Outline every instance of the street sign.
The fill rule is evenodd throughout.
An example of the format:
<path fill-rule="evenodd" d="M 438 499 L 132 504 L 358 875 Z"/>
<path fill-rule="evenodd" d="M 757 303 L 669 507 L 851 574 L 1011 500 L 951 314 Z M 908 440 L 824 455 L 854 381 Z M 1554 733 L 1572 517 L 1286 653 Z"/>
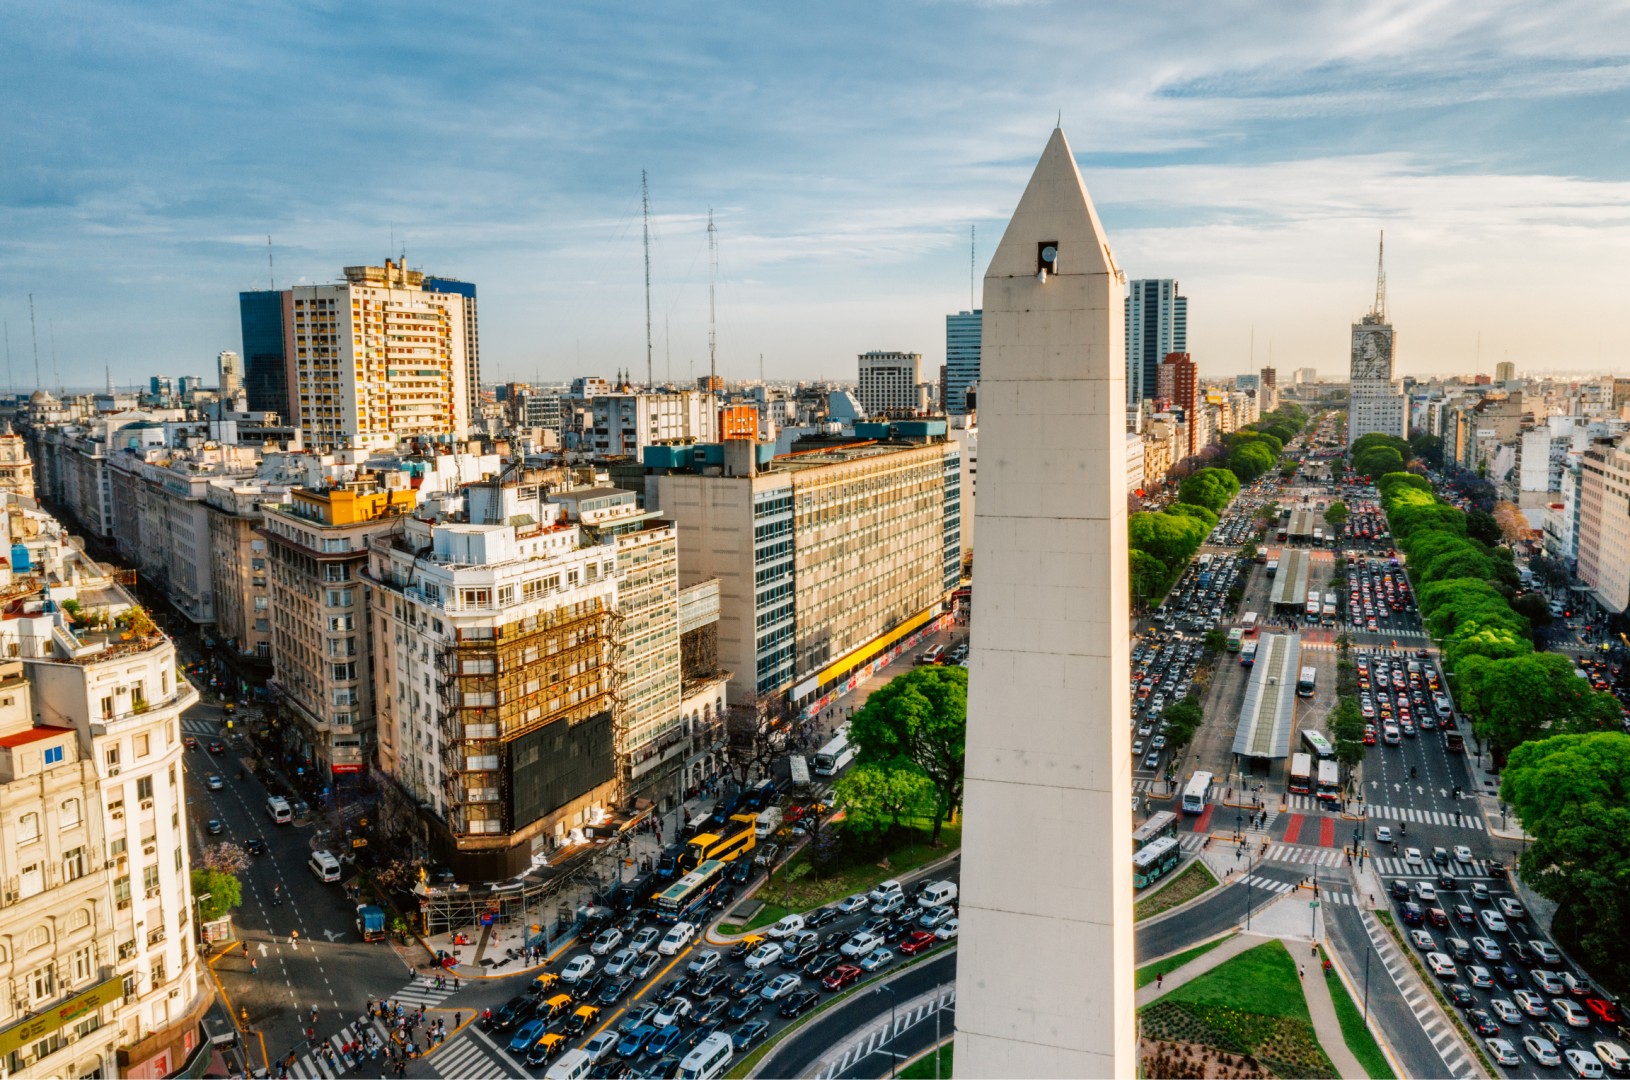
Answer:
<path fill-rule="evenodd" d="M 1314 900 L 1309 902 L 1310 908 L 1317 909 L 1320 905 L 1320 901 Z"/>

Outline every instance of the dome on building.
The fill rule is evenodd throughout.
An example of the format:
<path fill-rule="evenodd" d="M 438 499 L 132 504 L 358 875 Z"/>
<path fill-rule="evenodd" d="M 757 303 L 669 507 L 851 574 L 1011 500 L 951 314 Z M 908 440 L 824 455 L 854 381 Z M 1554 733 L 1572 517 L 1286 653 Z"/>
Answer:
<path fill-rule="evenodd" d="M 50 405 L 58 403 L 56 398 L 47 391 L 43 390 L 36 390 L 30 397 L 29 401 L 31 405 Z"/>

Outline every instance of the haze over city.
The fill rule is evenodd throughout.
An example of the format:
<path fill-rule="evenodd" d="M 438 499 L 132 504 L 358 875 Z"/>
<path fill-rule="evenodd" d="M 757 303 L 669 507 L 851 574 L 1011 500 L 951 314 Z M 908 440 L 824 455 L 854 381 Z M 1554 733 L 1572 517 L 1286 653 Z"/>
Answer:
<path fill-rule="evenodd" d="M 1486 371 L 1505 358 L 1532 372 L 1622 367 L 1614 331 L 1630 234 L 1623 132 L 1630 14 L 1596 5 L 1331 5 L 1290 13 L 1247 5 L 1117 8 L 1113 20 L 1068 4 L 836 4 L 801 10 L 644 5 L 556 10 L 395 6 L 382 17 L 334 5 L 259 10 L 87 3 L 13 10 L 0 61 L 12 76 L 0 186 L 0 315 L 8 325 L 13 386 L 33 383 L 27 294 L 34 294 L 44 381 L 133 383 L 154 368 L 205 371 L 218 350 L 239 347 L 237 291 L 268 286 L 267 235 L 280 285 L 332 281 L 342 268 L 406 251 L 410 265 L 480 283 L 488 377 L 551 380 L 645 364 L 640 169 L 650 171 L 656 378 L 684 379 L 707 370 L 707 209 L 719 224 L 718 328 L 721 375 L 778 378 L 850 378 L 856 353 L 873 348 L 919 350 L 931 366 L 942 360 L 944 315 L 969 306 L 970 225 L 979 231 L 974 268 L 981 277 L 1040 140 L 1062 114 L 1128 276 L 1178 278 L 1191 299 L 1190 348 L 1204 376 L 1275 366 L 1343 373 L 1349 325 L 1370 306 L 1377 232 L 1387 230 L 1391 314 L 1400 332 L 1399 374 Z"/>

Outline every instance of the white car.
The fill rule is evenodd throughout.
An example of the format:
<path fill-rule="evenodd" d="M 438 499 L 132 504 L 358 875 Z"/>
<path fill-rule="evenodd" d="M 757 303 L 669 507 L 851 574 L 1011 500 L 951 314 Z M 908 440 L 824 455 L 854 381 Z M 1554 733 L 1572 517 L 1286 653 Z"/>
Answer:
<path fill-rule="evenodd" d="M 952 918 L 940 926 L 934 931 L 936 938 L 943 941 L 956 938 L 959 930 L 959 918 Z"/>
<path fill-rule="evenodd" d="M 656 927 L 643 927 L 632 936 L 628 947 L 637 954 L 649 951 L 659 940 L 662 934 Z"/>
<path fill-rule="evenodd" d="M 801 984 L 801 978 L 795 974 L 788 973 L 777 976 L 764 986 L 760 992 L 760 996 L 765 1000 L 774 1001 L 798 989 Z"/>
<path fill-rule="evenodd" d="M 1489 1004 L 1496 1017 L 1501 1023 L 1509 1025 L 1520 1025 L 1525 1017 L 1512 1001 L 1501 998 L 1493 998 Z"/>
<path fill-rule="evenodd" d="M 1522 1041 L 1523 1050 L 1534 1062 L 1542 1066 L 1555 1067 L 1560 1064 L 1560 1057 L 1554 1044 L 1550 1040 L 1536 1036 L 1530 1035 L 1524 1037 Z"/>
<path fill-rule="evenodd" d="M 1551 1010 L 1570 1027 L 1581 1028 L 1590 1026 L 1590 1016 L 1573 1001 L 1567 998 L 1558 998 L 1551 1001 Z"/>
<path fill-rule="evenodd" d="M 1437 899 L 1437 892 L 1435 886 L 1429 882 L 1422 881 L 1417 884 L 1417 894 L 1420 901 L 1424 903 L 1435 903 Z"/>
<path fill-rule="evenodd" d="M 584 1043 L 581 1049 L 591 1063 L 598 1063 L 610 1055 L 621 1037 L 619 1033 L 611 1031 L 605 1031 L 594 1036 Z"/>
<path fill-rule="evenodd" d="M 763 968 L 775 962 L 781 958 L 785 950 L 781 944 L 774 942 L 764 942 L 749 953 L 745 959 L 744 964 L 748 970 L 755 970 Z"/>
<path fill-rule="evenodd" d="M 695 928 L 693 924 L 681 921 L 673 925 L 663 937 L 657 946 L 657 951 L 663 955 L 675 955 L 688 946 L 695 936 Z"/>
<path fill-rule="evenodd" d="M 1503 953 L 1499 945 L 1491 938 L 1484 936 L 1473 937 L 1472 943 L 1473 947 L 1483 959 L 1496 963 L 1502 959 Z"/>
<path fill-rule="evenodd" d="M 651 1023 L 658 1028 L 672 1026 L 689 1017 L 693 1007 L 690 999 L 682 995 L 675 995 L 654 1014 Z"/>
<path fill-rule="evenodd" d="M 1454 979 L 1458 973 L 1452 960 L 1446 954 L 1439 952 L 1433 952 L 1426 955 L 1425 959 L 1428 967 L 1437 977 L 1446 981 Z"/>
<path fill-rule="evenodd" d="M 1413 928 L 1408 931 L 1408 937 L 1413 945 L 1425 952 L 1437 951 L 1437 943 L 1429 932 L 1420 928 Z"/>
<path fill-rule="evenodd" d="M 588 977 L 596 969 L 597 961 L 593 955 L 578 955 L 572 959 L 561 969 L 560 974 L 561 981 L 567 984 L 574 984 Z"/>
<path fill-rule="evenodd" d="M 805 929 L 805 920 L 803 916 L 798 914 L 790 914 L 785 916 L 766 930 L 766 935 L 772 939 L 781 939 L 789 937 Z"/>
<path fill-rule="evenodd" d="M 1416 865 L 1422 865 L 1424 861 L 1421 850 L 1416 847 L 1410 847 L 1405 849 L 1405 859 L 1406 863 Z"/>
<path fill-rule="evenodd" d="M 607 962 L 604 969 L 607 976 L 613 978 L 622 976 L 639 956 L 639 952 L 630 948 L 624 948 L 616 952 Z"/>
<path fill-rule="evenodd" d="M 1520 920 L 1525 918 L 1526 913 L 1521 903 L 1515 897 L 1500 897 L 1497 902 L 1498 907 L 1502 914 L 1509 920 Z"/>
<path fill-rule="evenodd" d="M 591 953 L 596 956 L 604 956 L 621 946 L 623 939 L 623 935 L 621 931 L 615 928 L 608 928 L 600 933 L 594 940 L 590 947 Z"/>
<path fill-rule="evenodd" d="M 1522 1064 L 1522 1060 L 1512 1043 L 1502 1038 L 1487 1038 L 1485 1044 L 1491 1057 L 1497 1064 L 1504 1066 L 1514 1066 Z"/>
<path fill-rule="evenodd" d="M 838 911 L 842 914 L 847 915 L 866 908 L 871 901 L 866 894 L 854 894 L 843 899 L 835 905 Z"/>
<path fill-rule="evenodd" d="M 868 932 L 854 936 L 840 947 L 840 952 L 844 957 L 853 958 L 863 956 L 883 945 L 883 938 L 878 934 Z"/>
<path fill-rule="evenodd" d="M 1461 862 L 1469 864 L 1473 862 L 1473 855 L 1469 846 L 1463 845 L 1456 845 L 1453 849 L 1453 855 L 1455 859 Z"/>
<path fill-rule="evenodd" d="M 1590 1051 L 1574 1048 L 1565 1051 L 1563 1056 L 1571 1073 L 1582 1080 L 1598 1080 L 1604 1076 L 1603 1064 Z"/>
<path fill-rule="evenodd" d="M 1489 908 L 1480 911 L 1478 917 L 1483 926 L 1488 933 L 1505 932 L 1509 929 L 1503 916 Z"/>
<path fill-rule="evenodd" d="M 716 970 L 722 963 L 722 954 L 715 951 L 710 952 L 702 952 L 694 955 L 687 967 L 687 972 L 692 975 L 704 975 Z"/>
<path fill-rule="evenodd" d="M 1387 844 L 1393 842 L 1393 831 L 1390 826 L 1382 826 L 1376 827 L 1375 834 L 1375 838 L 1378 843 Z"/>

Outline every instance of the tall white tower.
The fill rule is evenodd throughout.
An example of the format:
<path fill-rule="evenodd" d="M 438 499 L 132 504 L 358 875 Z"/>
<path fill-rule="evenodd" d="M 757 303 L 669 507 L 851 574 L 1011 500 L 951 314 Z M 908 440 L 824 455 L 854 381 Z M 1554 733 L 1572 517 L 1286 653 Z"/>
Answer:
<path fill-rule="evenodd" d="M 956 1044 L 957 1075 L 963 1077 L 1110 1077 L 1136 1073 L 1132 912 L 1128 558 L 1126 537 L 1124 283 L 1062 130 L 1054 130 L 985 276 L 980 393 L 979 587 L 975 590 L 969 696 Z"/>

